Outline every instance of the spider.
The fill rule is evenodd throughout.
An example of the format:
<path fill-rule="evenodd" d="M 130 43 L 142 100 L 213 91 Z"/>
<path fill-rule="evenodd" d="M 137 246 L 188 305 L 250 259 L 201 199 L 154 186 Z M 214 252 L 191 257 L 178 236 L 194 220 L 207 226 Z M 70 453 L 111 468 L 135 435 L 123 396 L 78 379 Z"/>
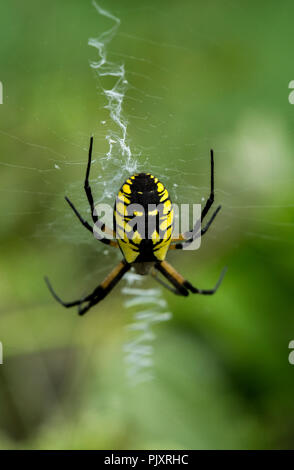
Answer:
<path fill-rule="evenodd" d="M 85 192 L 89 203 L 93 222 L 106 234 L 111 234 L 113 239 L 103 237 L 99 239 L 104 244 L 114 247 L 119 247 L 123 255 L 123 259 L 110 273 L 99 286 L 94 289 L 90 294 L 75 301 L 65 302 L 56 294 L 47 277 L 45 280 L 50 291 L 55 299 L 62 305 L 67 308 L 78 306 L 78 314 L 83 315 L 91 308 L 105 298 L 124 275 L 133 266 L 137 273 L 144 275 L 149 273 L 162 285 L 176 294 L 183 296 L 188 296 L 189 292 L 204 295 L 211 295 L 215 293 L 222 281 L 226 268 L 222 272 L 218 281 L 213 289 L 200 289 L 195 287 L 179 273 L 165 260 L 168 250 L 175 249 L 182 249 L 196 238 L 205 235 L 221 208 L 220 204 L 200 231 L 200 224 L 208 213 L 214 201 L 214 160 L 213 149 L 210 153 L 211 176 L 210 181 L 210 194 L 201 213 L 201 220 L 197 221 L 193 229 L 191 237 L 187 239 L 183 234 L 176 238 L 172 238 L 173 226 L 173 209 L 168 192 L 162 183 L 150 173 L 141 173 L 130 176 L 123 184 L 118 194 L 114 208 L 113 218 L 114 224 L 113 232 L 100 221 L 94 210 L 94 202 L 89 181 L 89 177 L 91 165 L 93 144 L 93 137 L 91 137 L 88 157 L 88 161 L 84 185 Z M 137 227 L 131 238 L 126 236 L 128 225 L 132 218 L 128 213 L 129 204 L 140 204 L 144 209 L 149 217 L 155 217 L 157 221 L 157 229 L 152 234 L 152 238 L 144 238 Z M 67 202 L 83 226 L 93 234 L 93 227 L 82 217 L 69 198 L 65 197 Z M 149 211 L 150 204 L 157 204 L 162 203 L 163 211 L 159 220 L 158 211 Z M 158 276 L 159 272 L 170 283 L 166 282 Z"/>

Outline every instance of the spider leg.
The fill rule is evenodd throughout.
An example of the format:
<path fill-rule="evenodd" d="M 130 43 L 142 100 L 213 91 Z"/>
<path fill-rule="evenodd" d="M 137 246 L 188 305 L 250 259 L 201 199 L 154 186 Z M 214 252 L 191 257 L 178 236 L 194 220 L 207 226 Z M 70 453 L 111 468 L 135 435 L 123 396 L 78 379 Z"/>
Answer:
<path fill-rule="evenodd" d="M 72 202 L 70 200 L 68 197 L 65 197 L 65 199 L 71 208 L 74 212 L 77 217 L 85 228 L 86 228 L 93 233 L 93 229 L 90 225 L 79 213 Z"/>
<path fill-rule="evenodd" d="M 91 165 L 92 156 L 93 142 L 93 136 L 91 136 L 90 141 L 90 143 L 88 155 L 88 161 L 84 185 L 85 192 L 90 206 L 91 211 L 91 215 L 94 223 L 95 223 L 99 220 L 98 219 L 97 215 L 94 215 L 94 202 L 91 189 L 89 182 L 89 177 Z"/>
<path fill-rule="evenodd" d="M 69 302 L 65 302 L 57 295 L 52 286 L 48 278 L 46 276 L 44 279 L 47 285 L 47 286 L 55 300 L 65 307 L 68 308 L 78 305 L 88 300 L 92 297 L 93 293 L 87 296 L 75 301 Z"/>
<path fill-rule="evenodd" d="M 195 293 L 203 295 L 213 295 L 218 289 L 226 273 L 227 269 L 227 267 L 224 267 L 222 271 L 218 280 L 214 288 L 210 289 L 199 289 L 193 286 L 189 281 L 185 281 L 184 286 L 193 293 Z"/>
<path fill-rule="evenodd" d="M 104 223 L 100 222 L 98 217 L 95 213 L 95 210 L 94 201 L 91 189 L 89 182 L 89 178 L 92 160 L 93 138 L 93 136 L 91 136 L 90 141 L 90 143 L 88 155 L 88 160 L 84 185 L 85 192 L 90 206 L 91 212 L 91 216 L 94 223 L 104 232 L 104 231 L 113 238 L 114 238 L 114 234 L 112 230 L 107 227 L 106 227 Z"/>
<path fill-rule="evenodd" d="M 47 277 L 45 280 L 50 291 L 54 298 L 62 305 L 67 308 L 78 306 L 78 314 L 81 315 L 85 314 L 90 308 L 106 297 L 123 276 L 130 268 L 130 265 L 124 261 L 121 261 L 118 266 L 111 271 L 111 272 L 98 287 L 96 287 L 92 293 L 87 296 L 75 301 L 71 302 L 63 302 L 53 289 Z M 84 302 L 87 304 L 83 306 Z"/>
<path fill-rule="evenodd" d="M 201 227 L 201 236 L 203 236 L 208 230 L 210 226 L 214 220 L 216 216 L 220 210 L 221 209 L 221 205 L 219 205 L 212 215 L 208 222 L 206 224 L 202 229 Z"/>
<path fill-rule="evenodd" d="M 188 296 L 189 294 L 188 290 L 184 285 L 184 278 L 173 269 L 166 261 L 162 261 L 155 264 L 154 267 L 174 286 L 177 294 L 179 295 Z"/>
<path fill-rule="evenodd" d="M 93 235 L 93 229 L 90 225 L 81 215 L 67 196 L 65 199 L 73 211 L 84 227 L 88 229 Z M 103 238 L 99 238 L 99 242 L 100 241 L 105 244 L 108 245 L 116 247 L 118 246 L 117 242 L 104 237 Z M 102 231 L 103 229 L 103 225 L 102 223 L 100 227 Z"/>
<path fill-rule="evenodd" d="M 106 297 L 120 280 L 123 276 L 130 268 L 130 264 L 126 263 L 125 261 L 121 261 L 110 273 L 104 280 L 95 290 L 93 294 L 89 300 L 87 305 L 83 307 L 79 304 L 78 313 L 80 315 L 84 315 L 87 311 Z"/>
<path fill-rule="evenodd" d="M 178 288 L 173 288 L 172 286 L 165 282 L 159 277 L 157 272 L 153 269 L 150 272 L 151 276 L 160 284 L 167 289 L 177 295 L 183 295 L 187 296 L 188 294 L 188 290 L 184 295 L 184 289 L 181 293 Z"/>
<path fill-rule="evenodd" d="M 212 149 L 210 151 L 211 160 L 210 158 L 211 165 L 210 192 L 210 194 L 203 209 L 201 213 L 201 223 L 202 221 L 208 212 L 214 201 L 214 153 Z"/>
<path fill-rule="evenodd" d="M 210 155 L 211 170 L 210 181 L 210 194 L 201 213 L 201 223 L 205 217 L 210 209 L 214 201 L 214 153 L 211 148 Z M 193 242 L 196 238 L 200 236 L 198 233 L 200 226 L 198 219 L 192 231 L 193 235 L 189 240 L 181 233 L 180 237 L 172 240 L 172 243 L 176 243 L 184 240 L 186 241 L 175 246 L 171 245 L 169 249 L 184 249 L 185 245 Z M 220 210 L 221 206 L 219 205 L 208 222 L 202 230 L 201 228 L 201 236 L 205 234 L 208 230 L 213 221 Z"/>
<path fill-rule="evenodd" d="M 211 295 L 215 293 L 222 281 L 224 276 L 227 269 L 225 267 L 223 270 L 218 281 L 213 289 L 199 289 L 195 287 L 180 274 L 168 263 L 165 261 L 163 261 L 155 264 L 155 268 L 163 274 L 173 285 L 181 294 L 187 296 L 189 292 L 196 293 L 204 295 Z"/>
<path fill-rule="evenodd" d="M 200 237 L 199 229 L 200 227 L 199 220 L 198 220 L 193 230 L 193 234 L 191 238 L 185 238 L 185 236 L 181 234 L 179 238 L 177 239 L 173 239 L 169 248 L 170 249 L 182 249 L 184 248 L 195 240 L 195 239 Z M 208 222 L 206 224 L 202 229 L 201 227 L 201 237 L 207 232 L 210 226 L 221 208 L 221 205 L 219 205 L 212 215 Z M 181 243 L 176 243 L 180 241 L 184 241 Z"/>

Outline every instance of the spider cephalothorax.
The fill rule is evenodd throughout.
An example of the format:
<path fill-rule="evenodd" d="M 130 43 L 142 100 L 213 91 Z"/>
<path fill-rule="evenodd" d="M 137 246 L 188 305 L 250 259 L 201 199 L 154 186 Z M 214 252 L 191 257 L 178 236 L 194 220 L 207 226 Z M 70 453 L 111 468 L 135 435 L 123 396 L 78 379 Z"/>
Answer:
<path fill-rule="evenodd" d="M 133 266 L 139 274 L 150 274 L 159 282 L 173 292 L 179 295 L 187 296 L 189 292 L 208 295 L 215 293 L 224 275 L 224 270 L 216 286 L 212 289 L 205 290 L 196 288 L 181 275 L 165 260 L 168 250 L 173 249 L 182 249 L 196 238 L 205 234 L 222 206 L 218 206 L 204 227 L 199 222 L 203 221 L 214 201 L 214 164 L 213 153 L 211 149 L 211 185 L 210 194 L 201 213 L 201 220 L 196 222 L 191 237 L 187 239 L 184 235 L 173 237 L 173 207 L 167 189 L 156 177 L 149 173 L 141 173 L 130 176 L 123 184 L 117 196 L 113 213 L 113 231 L 100 222 L 94 208 L 94 202 L 89 181 L 93 143 L 93 139 L 91 136 L 88 162 L 84 187 L 90 207 L 93 221 L 106 234 L 112 234 L 112 240 L 103 236 L 98 239 L 103 243 L 115 247 L 119 247 L 123 255 L 123 259 L 118 265 L 92 293 L 76 301 L 70 302 L 64 302 L 57 296 L 47 278 L 46 282 L 54 298 L 66 308 L 78 306 L 78 312 L 81 316 L 106 296 L 129 269 Z M 70 200 L 66 196 L 66 200 L 82 224 L 93 234 L 93 228 L 79 213 Z M 165 283 L 158 275 L 159 272 L 168 280 L 170 284 Z"/>

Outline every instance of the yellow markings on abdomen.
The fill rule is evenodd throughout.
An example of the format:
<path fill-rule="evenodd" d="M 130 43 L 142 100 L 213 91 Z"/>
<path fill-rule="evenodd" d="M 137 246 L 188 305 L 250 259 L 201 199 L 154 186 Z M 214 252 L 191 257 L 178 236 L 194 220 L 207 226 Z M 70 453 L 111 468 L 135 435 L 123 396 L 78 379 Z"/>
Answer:
<path fill-rule="evenodd" d="M 123 202 L 125 204 L 130 204 L 130 200 L 120 191 L 119 190 L 118 197 L 119 201 Z"/>
<path fill-rule="evenodd" d="M 124 193 L 131 194 L 131 189 L 129 184 L 124 184 L 122 187 L 122 189 Z"/>
<path fill-rule="evenodd" d="M 152 245 L 152 252 L 155 258 L 161 261 L 165 259 L 171 240 L 173 229 L 173 210 L 168 191 L 163 184 L 153 175 L 149 173 L 142 175 L 142 186 L 140 186 L 140 180 L 141 176 L 137 179 L 139 175 L 135 174 L 129 177 L 123 184 L 118 194 L 116 209 L 114 213 L 117 227 L 116 231 L 119 245 L 127 262 L 134 263 L 139 255 L 144 256 L 144 247 L 151 246 L 142 242 L 148 231 L 142 219 L 142 229 L 139 222 L 140 218 L 147 216 L 151 218 L 156 218 L 158 224 L 151 235 Z M 130 204 L 142 204 L 145 209 L 135 208 L 131 211 Z M 137 229 L 133 228 L 131 221 L 135 216 L 136 220 L 132 221 L 137 223 Z M 146 176 L 151 179 L 149 184 Z M 148 210 L 147 214 L 144 212 Z"/>
<path fill-rule="evenodd" d="M 133 235 L 132 239 L 135 244 L 140 244 L 141 240 L 142 242 L 142 237 L 138 231 L 135 231 Z"/>
<path fill-rule="evenodd" d="M 127 206 L 124 204 L 120 202 L 119 201 L 116 205 L 116 209 L 119 214 L 123 216 L 127 216 L 128 215 Z"/>
<path fill-rule="evenodd" d="M 157 189 L 158 193 L 162 193 L 164 190 L 165 189 L 163 184 L 160 182 L 157 184 Z"/>
<path fill-rule="evenodd" d="M 137 249 L 128 242 L 130 241 L 126 241 L 125 244 L 122 240 L 118 239 L 118 243 L 122 251 L 125 258 L 128 263 L 133 263 L 139 255 L 139 248 Z"/>
<path fill-rule="evenodd" d="M 165 188 L 164 190 L 161 194 L 160 202 L 162 202 L 166 200 L 169 196 L 168 192 Z"/>

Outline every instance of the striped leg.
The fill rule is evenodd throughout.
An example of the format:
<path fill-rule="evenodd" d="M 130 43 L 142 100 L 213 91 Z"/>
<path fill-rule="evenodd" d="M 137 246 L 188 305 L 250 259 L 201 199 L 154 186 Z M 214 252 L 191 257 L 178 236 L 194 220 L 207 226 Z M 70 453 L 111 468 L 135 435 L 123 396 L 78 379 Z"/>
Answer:
<path fill-rule="evenodd" d="M 89 223 L 84 219 L 75 207 L 73 203 L 68 199 L 70 198 L 65 197 L 66 200 L 73 211 L 84 227 L 87 228 L 93 235 L 93 229 Z M 103 237 L 98 240 L 107 245 L 118 247 L 118 246 L 117 242 L 108 238 Z M 108 233 L 109 229 L 106 229 L 105 225 L 101 224 L 100 228 L 107 233 Z M 97 220 L 96 224 L 99 224 L 99 221 Z M 110 231 L 111 233 L 112 235 L 112 231 Z"/>
<path fill-rule="evenodd" d="M 155 264 L 155 268 L 165 276 L 168 280 L 175 288 L 177 294 L 187 296 L 189 292 L 205 295 L 210 295 L 214 294 L 220 285 L 226 272 L 226 268 L 224 268 L 217 283 L 213 289 L 199 289 L 195 287 L 180 274 L 168 263 L 165 261 L 163 261 Z"/>
<path fill-rule="evenodd" d="M 91 137 L 88 157 L 88 161 L 85 179 L 84 186 L 85 192 L 90 206 L 91 212 L 91 216 L 93 221 L 101 230 L 109 235 L 114 238 L 113 231 L 106 227 L 103 223 L 99 221 L 98 216 L 94 212 L 94 202 L 91 189 L 89 182 L 89 177 L 91 165 L 93 144 L 93 137 Z M 78 211 L 68 197 L 64 197 L 69 205 L 82 224 L 86 228 L 93 233 L 93 229 L 89 223 L 80 215 Z M 101 242 L 108 245 L 117 247 L 118 245 L 116 242 L 104 237 L 99 239 Z"/>
<path fill-rule="evenodd" d="M 74 306 L 78 306 L 78 311 L 79 315 L 83 315 L 93 306 L 106 297 L 123 276 L 130 268 L 130 265 L 124 261 L 121 261 L 116 268 L 114 268 L 111 272 L 97 288 L 95 288 L 93 292 L 87 296 L 75 301 L 70 302 L 66 302 L 62 301 L 58 295 L 56 294 L 47 278 L 45 280 L 50 291 L 53 297 L 62 305 L 67 308 L 70 308 Z"/>
<path fill-rule="evenodd" d="M 87 305 L 83 307 L 80 304 L 78 311 L 79 315 L 84 315 L 87 311 L 106 297 L 120 280 L 126 272 L 130 269 L 131 265 L 125 262 L 126 261 L 121 261 L 95 290 L 91 299 L 89 300 Z"/>
<path fill-rule="evenodd" d="M 93 136 L 91 136 L 90 140 L 90 144 L 88 156 L 88 161 L 85 179 L 84 186 L 85 192 L 90 206 L 91 212 L 91 214 L 93 221 L 101 230 L 114 238 L 114 235 L 112 230 L 107 227 L 101 222 L 99 222 L 99 219 L 95 212 L 94 202 L 91 189 L 89 182 L 89 178 L 91 166 L 92 158 L 93 140 Z"/>
<path fill-rule="evenodd" d="M 220 210 L 221 206 L 219 205 L 209 220 L 204 227 L 200 229 L 200 221 L 198 220 L 195 225 L 192 231 L 193 235 L 189 240 L 184 235 L 180 235 L 180 237 L 176 239 L 172 239 L 172 243 L 169 249 L 182 249 L 191 243 L 197 238 L 204 235 L 208 230 L 213 221 Z M 210 194 L 203 209 L 201 213 L 201 224 L 209 211 L 214 201 L 214 154 L 212 148 L 210 152 L 211 160 L 210 158 L 211 166 L 210 191 Z M 182 241 L 183 242 L 176 245 L 173 244 Z"/>

